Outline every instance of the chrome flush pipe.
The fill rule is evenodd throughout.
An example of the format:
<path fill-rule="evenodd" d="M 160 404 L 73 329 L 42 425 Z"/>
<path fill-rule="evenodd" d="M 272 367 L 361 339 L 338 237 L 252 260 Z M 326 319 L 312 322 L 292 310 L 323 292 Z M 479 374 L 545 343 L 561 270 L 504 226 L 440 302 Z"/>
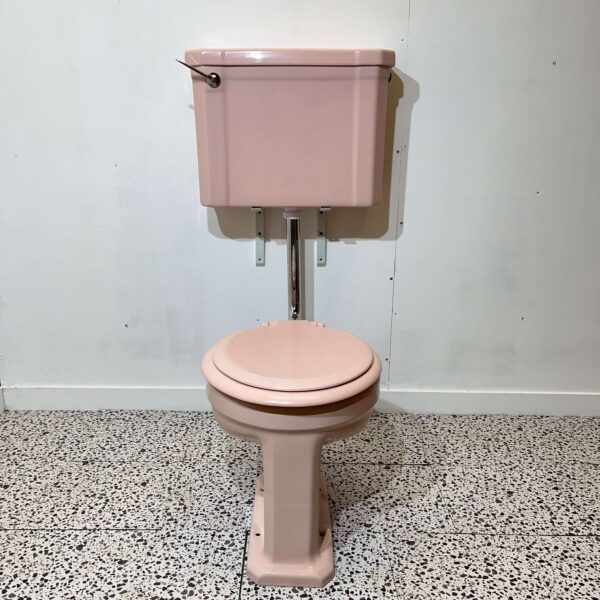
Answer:
<path fill-rule="evenodd" d="M 304 319 L 304 309 L 302 295 L 302 288 L 303 266 L 300 235 L 300 228 L 301 210 L 295 209 L 283 209 L 283 216 L 286 220 L 287 240 L 288 291 L 288 318 L 292 320 L 299 320 Z"/>

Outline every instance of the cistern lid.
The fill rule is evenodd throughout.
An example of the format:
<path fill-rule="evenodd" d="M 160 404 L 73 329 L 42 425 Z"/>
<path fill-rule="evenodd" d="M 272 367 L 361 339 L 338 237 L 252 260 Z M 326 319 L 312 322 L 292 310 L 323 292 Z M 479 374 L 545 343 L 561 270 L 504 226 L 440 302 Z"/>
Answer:
<path fill-rule="evenodd" d="M 321 390 L 345 384 L 363 375 L 373 365 L 374 355 L 370 347 L 359 338 L 351 333 L 312 322 L 291 320 L 265 323 L 259 327 L 240 331 L 226 338 L 215 347 L 212 353 L 214 366 L 226 376 L 242 384 L 267 390 L 286 391 L 302 391 Z"/>
<path fill-rule="evenodd" d="M 373 66 L 392 67 L 395 63 L 395 51 L 383 49 L 320 49 L 316 48 L 304 49 L 274 48 L 268 49 L 198 49 L 186 51 L 186 60 L 202 66 Z"/>

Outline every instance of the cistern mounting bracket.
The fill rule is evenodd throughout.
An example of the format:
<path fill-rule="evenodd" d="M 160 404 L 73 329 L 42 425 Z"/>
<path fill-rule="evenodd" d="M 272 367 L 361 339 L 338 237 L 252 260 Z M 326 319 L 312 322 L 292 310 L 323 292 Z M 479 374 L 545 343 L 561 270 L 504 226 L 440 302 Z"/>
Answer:
<path fill-rule="evenodd" d="M 265 248 L 264 225 L 264 211 L 262 207 L 251 207 L 255 215 L 255 262 L 256 266 L 265 266 Z"/>
<path fill-rule="evenodd" d="M 317 227 L 318 227 L 316 244 L 317 248 L 317 266 L 319 267 L 326 266 L 327 262 L 327 214 L 331 209 L 328 207 L 320 207 L 318 211 Z"/>

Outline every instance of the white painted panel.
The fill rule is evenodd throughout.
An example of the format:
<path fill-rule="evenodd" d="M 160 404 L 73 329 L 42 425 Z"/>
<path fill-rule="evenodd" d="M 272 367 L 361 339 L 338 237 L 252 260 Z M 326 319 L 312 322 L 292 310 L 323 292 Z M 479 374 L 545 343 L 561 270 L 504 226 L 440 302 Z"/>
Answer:
<path fill-rule="evenodd" d="M 489 390 L 594 391 L 600 390 L 600 234 L 600 78 L 600 4 L 594 1 L 452 2 L 420 0 L 411 4 L 407 71 L 420 88 L 412 116 L 408 154 L 404 226 L 397 246 L 391 382 L 397 387 Z"/>
<path fill-rule="evenodd" d="M 402 61 L 409 0 L 350 1 L 206 1 L 150 2 L 139 0 L 93 0 L 84 2 L 28 0 L 0 5 L 0 69 L 3 74 L 3 91 L 0 97 L 0 279 L 1 283 L 0 376 L 4 385 L 115 386 L 201 386 L 199 362 L 206 349 L 224 335 L 259 321 L 286 317 L 285 247 L 281 242 L 283 223 L 277 210 L 267 216 L 267 255 L 266 268 L 254 267 L 252 218 L 249 212 L 214 213 L 199 206 L 192 98 L 189 74 L 173 60 L 189 48 L 207 46 L 386 47 L 396 49 Z M 314 282 L 317 318 L 360 332 L 384 355 L 389 347 L 395 218 L 388 202 L 376 218 L 385 225 L 373 240 L 345 228 L 344 240 L 330 247 L 330 266 L 319 271 Z"/>
<path fill-rule="evenodd" d="M 188 48 L 204 46 L 389 47 L 397 51 L 400 78 L 391 83 L 393 129 L 388 137 L 386 167 L 388 192 L 381 208 L 331 212 L 327 268 L 308 269 L 308 316 L 359 333 L 390 363 L 384 372 L 398 405 L 453 411 L 462 400 L 475 411 L 513 411 L 515 399 L 538 411 L 580 410 L 588 415 L 600 389 L 600 235 L 600 111 L 600 5 L 593 0 L 565 1 L 415 0 L 401 0 L 308 2 L 297 0 L 145 2 L 141 0 L 93 0 L 86 2 L 28 0 L 0 4 L 0 247 L 0 374 L 9 408 L 40 403 L 47 389 L 68 389 L 69 406 L 145 405 L 144 388 L 168 391 L 152 393 L 149 405 L 169 407 L 171 390 L 184 389 L 182 405 L 193 404 L 202 383 L 198 365 L 205 349 L 230 331 L 286 315 L 284 226 L 278 210 L 267 214 L 267 266 L 254 267 L 251 213 L 209 211 L 199 206 L 191 87 L 188 74 L 173 61 Z M 312 265 L 316 224 L 312 213 L 305 223 L 307 263 Z M 59 390 L 47 402 L 61 402 Z"/>

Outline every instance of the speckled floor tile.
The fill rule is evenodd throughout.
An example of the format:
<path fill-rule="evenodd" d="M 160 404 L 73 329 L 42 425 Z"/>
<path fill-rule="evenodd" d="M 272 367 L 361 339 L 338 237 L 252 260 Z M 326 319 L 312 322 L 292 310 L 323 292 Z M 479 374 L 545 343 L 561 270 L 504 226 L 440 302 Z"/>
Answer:
<path fill-rule="evenodd" d="M 0 546 L 3 550 L 0 566 L 0 598 L 47 600 L 94 600 L 120 598 L 125 600 L 202 599 L 233 599 L 238 597 L 245 531 L 241 530 L 225 532 L 191 530 L 186 532 L 152 531 L 60 532 L 55 531 L 19 532 L 0 532 Z"/>
<path fill-rule="evenodd" d="M 586 575 L 579 573 L 574 577 L 569 577 L 561 578 L 553 590 L 552 596 L 552 600 L 600 600 L 600 579 L 596 576 L 590 576 L 591 571 Z M 594 565 L 592 568 L 597 570 L 597 565 Z"/>
<path fill-rule="evenodd" d="M 518 439 L 524 437 L 523 424 L 524 417 L 475 415 L 471 416 L 431 415 L 420 415 L 423 425 L 423 434 L 424 454 L 429 462 L 435 464 L 456 464 L 475 465 L 499 463 L 514 463 L 517 458 L 511 450 L 511 445 Z"/>
<path fill-rule="evenodd" d="M 177 483 L 174 487 L 173 497 L 168 506 L 168 515 L 165 520 L 165 528 L 230 529 L 238 527 L 246 528 L 250 526 L 252 506 L 255 492 L 255 485 L 258 469 L 255 461 L 240 461 L 232 463 L 216 463 L 205 460 L 197 462 L 177 465 L 178 470 L 175 476 Z"/>
<path fill-rule="evenodd" d="M 323 457 L 334 521 L 338 577 L 326 589 L 257 588 L 245 579 L 242 590 L 244 598 L 398 598 L 415 600 L 436 598 L 600 600 L 600 536 L 600 503 L 600 420 L 587 418 L 394 415 L 376 415 L 360 435 L 325 447 Z M 46 600 L 202 598 L 237 598 L 244 532 L 249 523 L 260 456 L 258 446 L 223 433 L 210 413 L 102 412 L 0 413 L 0 524 L 0 576 L 0 596 Z M 386 551 L 393 556 L 396 592 Z M 132 527 L 146 531 L 121 531 Z"/>
<path fill-rule="evenodd" d="M 516 469 L 514 465 L 500 465 L 476 467 L 460 466 L 447 470 L 442 476 L 443 510 L 457 533 L 575 535 L 600 535 L 600 466 L 577 463 L 560 465 L 550 464 L 523 465 Z"/>
<path fill-rule="evenodd" d="M 25 460 L 38 459 L 45 460 L 50 456 L 56 459 L 71 460 L 80 460 L 82 452 L 86 449 L 87 439 L 84 433 L 83 422 L 77 417 L 78 413 L 71 411 L 6 411 L 0 414 L 0 455 L 5 460 Z"/>
<path fill-rule="evenodd" d="M 191 413 L 189 424 L 189 433 L 187 441 L 187 461 L 211 460 L 217 462 L 232 462 L 238 460 L 257 460 L 259 453 L 259 444 L 241 439 L 224 432 L 215 420 L 212 413 L 204 412 Z"/>
<path fill-rule="evenodd" d="M 256 586 L 244 575 L 240 599 L 245 600 L 285 600 L 299 598 L 306 600 L 326 599 L 331 600 L 373 600 L 397 598 L 390 566 L 382 535 L 374 532 L 335 531 L 334 548 L 336 576 L 325 588 L 306 588 L 263 586 Z"/>
<path fill-rule="evenodd" d="M 189 425 L 195 414 L 183 412 L 135 411 L 16 411 L 3 421 L 0 439 L 0 454 L 13 460 L 46 459 L 50 457 L 55 460 L 76 461 L 90 460 L 158 462 L 182 460 L 186 457 L 189 434 Z"/>
<path fill-rule="evenodd" d="M 376 414 L 372 415 L 365 428 L 358 434 L 354 436 L 326 444 L 323 449 L 322 460 L 326 463 L 361 463 L 384 464 L 422 464 L 428 461 L 425 455 L 425 448 L 422 437 L 423 433 L 423 422 L 418 416 L 405 414 Z"/>
<path fill-rule="evenodd" d="M 195 464 L 181 462 L 161 465 L 142 463 L 110 463 L 100 462 L 80 463 L 22 461 L 15 463 L 8 463 L 0 467 L 0 528 L 18 529 L 23 528 L 89 529 L 174 527 L 178 528 L 227 529 L 247 526 L 250 516 L 257 470 L 256 463 L 248 461 L 228 464 L 203 461 Z"/>
<path fill-rule="evenodd" d="M 444 531 L 453 528 L 444 520 L 448 518 L 447 511 L 441 511 L 440 503 L 439 482 L 436 474 L 430 466 L 391 466 L 338 464 L 327 466 L 325 470 L 329 495 L 332 501 L 334 528 L 347 529 L 401 530 L 406 532 L 431 531 Z"/>
<path fill-rule="evenodd" d="M 600 418 L 580 417 L 499 416 L 477 415 L 473 416 L 421 415 L 424 424 L 423 431 L 424 454 L 429 462 L 440 464 L 456 464 L 475 465 L 496 463 L 517 464 L 524 462 L 538 462 L 561 463 L 574 461 L 600 464 Z"/>
<path fill-rule="evenodd" d="M 569 536 L 539 538 L 541 547 L 540 554 L 544 552 L 547 572 L 558 573 L 556 584 L 553 589 L 553 598 L 564 600 L 600 600 L 600 537 Z"/>
<path fill-rule="evenodd" d="M 522 435 L 516 436 L 510 443 L 511 453 L 518 461 L 533 462 L 551 462 L 555 463 L 578 462 L 600 464 L 600 418 L 566 417 L 528 417 L 521 419 Z"/>
<path fill-rule="evenodd" d="M 505 536 L 453 535 L 422 535 L 415 537 L 388 535 L 386 539 L 400 600 L 425 600 L 451 598 L 463 598 L 477 600 L 557 600 L 562 597 L 555 591 L 564 579 L 561 569 L 559 553 L 551 551 L 556 539 L 562 545 L 561 538 Z"/>
<path fill-rule="evenodd" d="M 133 463 L 67 463 L 63 461 L 31 461 L 7 462 L 0 465 L 0 529 L 65 529 L 154 528 L 162 525 L 177 480 L 172 477 L 176 466 Z"/>

